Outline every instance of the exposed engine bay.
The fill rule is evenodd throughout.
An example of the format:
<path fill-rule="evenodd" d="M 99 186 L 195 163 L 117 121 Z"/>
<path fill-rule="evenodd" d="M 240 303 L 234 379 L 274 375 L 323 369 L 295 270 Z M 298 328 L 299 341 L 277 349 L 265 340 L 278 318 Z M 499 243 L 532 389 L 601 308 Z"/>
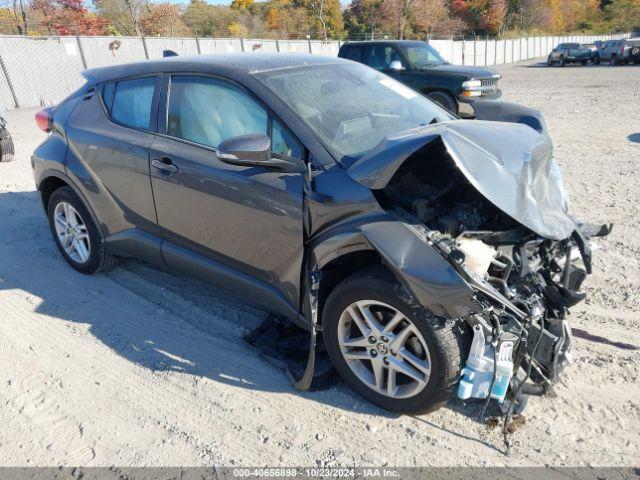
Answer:
<path fill-rule="evenodd" d="M 552 384 L 572 358 L 572 338 L 567 316 L 570 308 L 586 297 L 579 289 L 591 268 L 591 252 L 587 238 L 609 234 L 610 226 L 600 227 L 576 224 L 565 238 L 555 239 L 535 232 L 494 204 L 473 185 L 473 180 L 463 173 L 444 141 L 436 138 L 408 156 L 395 172 L 384 188 L 376 191 L 377 198 L 384 207 L 408 224 L 418 224 L 426 227 L 428 241 L 441 252 L 476 291 L 475 299 L 479 306 L 477 313 L 465 318 L 473 334 L 473 340 L 458 392 L 459 398 L 495 398 L 509 415 L 525 395 L 553 393 Z"/>

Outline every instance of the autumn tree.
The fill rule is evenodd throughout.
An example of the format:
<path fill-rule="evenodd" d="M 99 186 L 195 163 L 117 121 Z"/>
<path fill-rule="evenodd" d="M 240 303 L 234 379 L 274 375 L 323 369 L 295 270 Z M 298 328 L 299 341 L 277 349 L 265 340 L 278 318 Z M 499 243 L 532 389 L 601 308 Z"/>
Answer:
<path fill-rule="evenodd" d="M 178 5 L 166 3 L 149 5 L 148 12 L 140 17 L 140 27 L 143 33 L 148 36 L 180 36 L 189 35 L 191 32 L 181 19 L 181 11 Z"/>
<path fill-rule="evenodd" d="M 87 35 L 95 35 L 104 34 L 108 22 L 104 18 L 97 16 L 86 8 L 82 0 L 34 0 L 32 4 L 33 9 L 42 15 L 42 24 L 46 26 L 49 30 L 59 35 L 72 35 L 76 34 Z"/>
<path fill-rule="evenodd" d="M 294 0 L 293 5 L 304 9 L 311 20 L 314 32 L 317 32 L 324 41 L 328 41 L 329 35 L 333 38 L 340 38 L 344 31 L 344 22 L 340 0 Z"/>

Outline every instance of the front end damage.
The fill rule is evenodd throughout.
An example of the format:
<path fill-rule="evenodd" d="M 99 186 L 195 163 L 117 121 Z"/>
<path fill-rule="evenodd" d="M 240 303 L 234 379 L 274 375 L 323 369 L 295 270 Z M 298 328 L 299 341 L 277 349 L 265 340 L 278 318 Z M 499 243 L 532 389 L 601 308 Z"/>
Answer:
<path fill-rule="evenodd" d="M 567 364 L 571 362 L 572 338 L 567 316 L 569 309 L 586 297 L 579 289 L 591 268 L 591 250 L 589 237 L 607 235 L 611 227 L 579 224 L 569 213 L 560 171 L 552 156 L 552 146 L 547 134 L 522 124 L 473 121 L 454 121 L 413 130 L 388 138 L 348 170 L 352 178 L 371 189 L 382 206 L 398 220 L 397 225 L 412 231 L 416 244 L 395 252 L 391 225 L 366 227 L 364 234 L 419 300 L 437 313 L 467 322 L 474 338 L 458 391 L 459 398 L 495 398 L 509 414 L 524 395 L 552 392 L 552 385 Z M 450 270 L 435 281 L 429 278 L 434 255 L 447 261 Z"/>

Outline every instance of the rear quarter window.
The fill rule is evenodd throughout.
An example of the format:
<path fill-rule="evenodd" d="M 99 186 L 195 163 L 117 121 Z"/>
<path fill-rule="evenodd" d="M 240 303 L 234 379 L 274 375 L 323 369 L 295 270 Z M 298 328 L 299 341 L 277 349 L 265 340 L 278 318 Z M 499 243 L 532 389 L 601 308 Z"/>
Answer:
<path fill-rule="evenodd" d="M 151 130 L 151 113 L 156 83 L 156 77 L 145 77 L 136 79 L 105 83 L 102 88 L 102 95 L 103 101 L 108 113 L 112 120 L 125 126 L 137 129 L 147 130 Z"/>
<path fill-rule="evenodd" d="M 341 57 L 350 60 L 358 62 L 362 62 L 362 48 L 355 46 L 347 46 L 343 48 Z"/>

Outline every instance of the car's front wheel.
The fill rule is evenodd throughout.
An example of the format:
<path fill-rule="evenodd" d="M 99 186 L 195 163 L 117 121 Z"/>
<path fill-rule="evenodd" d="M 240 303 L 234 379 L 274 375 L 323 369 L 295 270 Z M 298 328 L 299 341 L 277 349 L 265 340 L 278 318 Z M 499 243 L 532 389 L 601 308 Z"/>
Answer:
<path fill-rule="evenodd" d="M 553 61 L 551 56 L 548 56 L 547 63 L 548 66 L 552 66 L 553 65 Z"/>
<path fill-rule="evenodd" d="M 413 300 L 404 288 L 385 269 L 375 268 L 353 274 L 336 287 L 329 296 L 323 311 L 323 338 L 329 355 L 335 368 L 346 383 L 363 397 L 384 409 L 405 413 L 421 413 L 437 409 L 452 396 L 468 351 L 469 333 L 465 325 L 436 316 Z"/>
<path fill-rule="evenodd" d="M 51 194 L 48 205 L 48 216 L 53 236 L 62 255 L 73 268 L 82 273 L 89 274 L 108 269 L 116 263 L 116 258 L 107 252 L 97 228 L 83 202 L 70 187 L 61 187 Z"/>
<path fill-rule="evenodd" d="M 444 92 L 435 91 L 437 92 L 431 92 L 427 94 L 430 99 L 452 113 L 457 114 L 458 112 L 458 105 L 455 99 L 450 95 Z"/>

